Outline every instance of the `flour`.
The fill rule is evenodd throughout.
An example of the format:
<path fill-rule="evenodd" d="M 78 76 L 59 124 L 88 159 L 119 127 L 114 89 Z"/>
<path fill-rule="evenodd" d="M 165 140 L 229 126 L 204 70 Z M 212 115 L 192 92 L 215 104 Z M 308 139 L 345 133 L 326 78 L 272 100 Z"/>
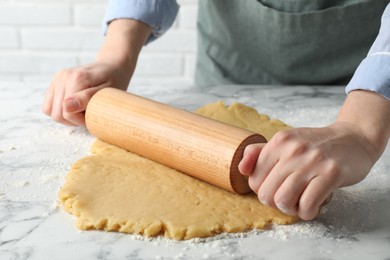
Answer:
<path fill-rule="evenodd" d="M 29 181 L 18 181 L 13 183 L 14 185 L 14 187 L 20 187 L 18 188 L 22 187 L 25 187 L 31 184 L 30 183 Z"/>
<path fill-rule="evenodd" d="M 253 239 L 260 237 L 267 239 L 273 239 L 279 241 L 304 240 L 321 241 L 324 239 L 353 241 L 355 235 L 364 230 L 371 228 L 375 221 L 370 219 L 370 215 L 374 215 L 375 209 L 375 205 L 368 205 L 373 203 L 370 197 L 376 197 L 375 192 L 365 189 L 364 187 L 369 188 L 371 181 L 369 181 L 365 184 L 360 185 L 363 187 L 342 189 L 335 192 L 331 202 L 322 208 L 319 216 L 316 220 L 310 221 L 301 221 L 292 225 L 275 225 L 266 230 L 252 230 L 248 232 L 240 233 L 225 233 L 209 238 L 196 238 L 185 241 L 181 241 L 169 240 L 163 237 L 148 238 L 138 235 L 126 235 L 133 239 L 147 242 L 156 245 L 181 245 L 181 248 L 190 247 L 199 244 L 210 246 L 210 248 L 222 248 L 227 242 L 232 240 Z M 367 211 L 363 211 L 355 212 L 358 207 L 366 208 Z M 379 201 L 375 204 L 379 205 Z"/>
<path fill-rule="evenodd" d="M 262 237 L 282 241 L 288 241 L 294 239 L 304 239 L 317 240 L 325 238 L 328 239 L 353 239 L 353 237 L 361 228 L 355 229 L 359 225 L 366 228 L 374 222 L 369 219 L 358 218 L 353 214 L 356 208 L 364 206 L 371 212 L 373 212 L 372 206 L 360 203 L 365 199 L 376 196 L 375 190 L 385 188 L 388 183 L 388 176 L 386 176 L 384 166 L 378 163 L 364 182 L 352 188 L 349 188 L 336 192 L 331 203 L 321 209 L 320 215 L 318 219 L 314 221 L 306 222 L 302 221 L 296 224 L 288 226 L 274 226 L 270 229 L 265 231 L 253 230 L 247 233 L 227 234 L 223 234 L 209 238 L 196 238 L 188 241 L 180 242 L 169 240 L 162 237 L 152 238 L 147 238 L 140 236 L 126 235 L 134 239 L 145 241 L 156 245 L 163 244 L 173 244 L 188 245 L 203 244 L 220 247 L 219 241 L 258 237 Z M 302 109 L 295 111 L 290 111 L 294 116 L 290 115 L 289 119 L 296 117 L 297 122 L 309 121 L 318 114 L 322 119 L 317 122 L 317 126 L 324 125 L 333 119 L 337 113 L 338 108 L 328 109 L 330 108 L 314 109 Z M 346 217 L 344 211 L 352 213 Z M 74 134 L 74 132 L 69 132 L 69 134 Z M 309 123 L 304 125 L 311 125 Z"/>
<path fill-rule="evenodd" d="M 58 191 L 71 164 L 75 161 L 88 153 L 88 148 L 94 139 L 81 127 L 65 127 L 46 119 L 34 126 L 29 131 L 23 130 L 19 134 L 15 131 L 15 137 L 9 140 L 2 140 L 0 151 L 1 155 L 1 176 L 6 179 L 0 183 L 0 200 L 27 201 L 31 200 L 48 201 L 56 201 Z M 318 220 L 307 222 L 301 222 L 288 226 L 275 226 L 268 230 L 262 231 L 254 230 L 246 233 L 230 234 L 223 234 L 205 239 L 194 239 L 182 242 L 173 241 L 161 237 L 155 238 L 146 238 L 141 236 L 125 235 L 133 239 L 140 240 L 157 245 L 175 245 L 179 244 L 185 248 L 191 247 L 197 244 L 204 244 L 214 249 L 224 245 L 226 240 L 259 237 L 281 241 L 288 241 L 294 239 L 351 239 L 356 233 L 366 230 L 375 225 L 378 216 L 374 213 L 380 211 L 382 206 L 380 201 L 382 193 L 388 190 L 389 180 L 388 171 L 383 163 L 379 161 L 365 180 L 357 185 L 336 192 L 330 204 L 323 208 Z M 259 112 L 266 113 L 285 121 L 293 126 L 321 126 L 333 121 L 338 111 L 338 107 L 327 107 L 288 109 L 273 110 L 269 108 L 265 109 L 259 108 Z M 44 216 L 48 216 L 51 210 L 58 210 L 58 205 L 54 204 Z M 314 125 L 313 118 L 317 118 Z"/>
<path fill-rule="evenodd" d="M 270 111 L 270 116 L 277 118 L 289 124 L 294 127 L 322 127 L 334 122 L 337 116 L 340 107 L 331 107 L 325 106 L 323 107 L 308 107 L 292 109 L 287 108 L 276 111 Z M 317 120 L 313 120 L 314 117 Z M 267 112 L 263 112 L 267 114 Z"/>
<path fill-rule="evenodd" d="M 57 175 L 45 175 L 41 177 L 40 178 L 39 180 L 40 184 L 50 184 L 54 182 L 57 182 L 59 179 L 58 173 Z"/>
<path fill-rule="evenodd" d="M 307 222 L 302 221 L 293 225 L 287 226 L 276 226 L 271 230 L 267 231 L 267 235 L 273 238 L 284 241 L 292 239 L 317 239 L 327 237 L 330 231 L 328 227 L 321 223 L 315 221 Z"/>
<path fill-rule="evenodd" d="M 86 154 L 91 143 L 94 138 L 88 134 L 84 127 L 70 127 L 62 126 L 48 119 L 42 122 L 37 121 L 35 125 L 27 129 L 15 127 L 12 137 L 9 137 L 0 143 L 1 154 L 0 169 L 1 175 L 4 180 L 0 184 L 0 192 L 6 196 L 0 196 L 0 200 L 23 201 L 56 201 L 58 190 L 62 183 L 67 172 L 74 161 Z M 23 130 L 23 133 L 18 133 L 19 129 Z"/>
<path fill-rule="evenodd" d="M 253 230 L 248 232 L 242 233 L 225 233 L 219 234 L 215 236 L 206 238 L 195 238 L 187 240 L 176 240 L 168 239 L 162 236 L 152 237 L 147 237 L 139 235 L 129 234 L 125 235 L 134 240 L 143 241 L 151 243 L 155 245 L 165 244 L 176 245 L 178 244 L 183 245 L 191 245 L 203 243 L 207 243 L 221 240 L 226 239 L 238 238 L 242 238 L 246 237 L 251 234 L 257 234 L 265 231 L 257 230 Z"/>
<path fill-rule="evenodd" d="M 223 233 L 212 237 L 204 238 L 194 238 L 189 240 L 181 241 L 172 240 L 161 237 L 144 237 L 140 235 L 133 235 L 127 234 L 130 238 L 151 243 L 155 245 L 166 244 L 175 245 L 179 244 L 183 246 L 187 245 L 188 246 L 199 244 L 206 244 L 213 248 L 219 248 L 224 245 L 226 240 L 249 238 L 249 239 L 260 236 L 275 239 L 281 241 L 287 241 L 293 239 L 318 239 L 326 237 L 331 238 L 330 233 L 330 228 L 322 223 L 316 221 L 304 222 L 302 221 L 292 225 L 275 225 L 268 230 L 257 230 L 255 229 L 247 232 L 239 233 Z"/>

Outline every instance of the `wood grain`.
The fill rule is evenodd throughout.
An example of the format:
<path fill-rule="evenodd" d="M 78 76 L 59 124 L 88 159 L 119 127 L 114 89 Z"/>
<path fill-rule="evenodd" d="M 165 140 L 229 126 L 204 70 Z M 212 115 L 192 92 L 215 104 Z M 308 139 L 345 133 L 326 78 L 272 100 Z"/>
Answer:
<path fill-rule="evenodd" d="M 229 191 L 241 194 L 249 193 L 250 189 L 246 179 L 238 172 L 238 164 L 241 160 L 244 148 L 250 143 L 263 143 L 267 140 L 261 135 L 198 115 L 193 113 L 172 107 L 164 104 L 112 88 L 105 88 L 96 93 L 89 103 L 86 112 L 86 124 L 90 133 L 102 140 L 182 172 Z"/>

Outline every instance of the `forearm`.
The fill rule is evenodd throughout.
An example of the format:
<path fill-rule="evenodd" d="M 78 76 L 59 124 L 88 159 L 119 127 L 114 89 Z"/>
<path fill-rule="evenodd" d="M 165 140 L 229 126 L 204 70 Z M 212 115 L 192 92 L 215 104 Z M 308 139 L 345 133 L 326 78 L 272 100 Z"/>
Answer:
<path fill-rule="evenodd" d="M 111 22 L 109 25 L 104 43 L 97 56 L 97 61 L 109 63 L 121 69 L 125 70 L 129 80 L 130 79 L 134 71 L 139 54 L 144 44 L 148 38 L 152 30 L 148 25 L 138 21 L 130 19 L 119 19 Z"/>
<path fill-rule="evenodd" d="M 390 137 L 390 102 L 384 97 L 374 92 L 361 90 L 357 90 L 350 92 L 341 110 L 337 119 L 337 123 L 344 123 L 350 126 L 350 129 L 363 137 L 367 142 L 366 144 L 369 155 L 373 161 L 373 163 L 380 157 L 386 147 L 388 140 Z"/>

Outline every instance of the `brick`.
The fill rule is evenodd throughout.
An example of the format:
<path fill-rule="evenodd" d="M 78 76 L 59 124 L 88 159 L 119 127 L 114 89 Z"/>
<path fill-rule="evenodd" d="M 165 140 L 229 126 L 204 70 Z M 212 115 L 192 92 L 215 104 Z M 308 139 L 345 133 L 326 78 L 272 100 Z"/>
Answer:
<path fill-rule="evenodd" d="M 57 0 L 54 2 L 64 4 L 85 3 L 91 4 L 102 3 L 107 3 L 107 0 Z M 19 4 L 45 4 L 49 3 L 51 4 L 55 1 L 51 0 L 4 0 L 10 2 L 10 1 L 15 2 L 16 2 Z"/>
<path fill-rule="evenodd" d="M 170 30 L 164 35 L 158 39 L 151 43 L 146 46 L 145 49 L 147 51 L 162 51 L 185 52 L 194 52 L 196 49 L 196 32 L 189 31 Z"/>
<path fill-rule="evenodd" d="M 0 0 L 0 34 L 2 38 L 0 45 L 0 80 L 42 80 L 49 81 L 57 71 L 70 67 L 95 61 L 97 51 L 100 49 L 103 39 L 101 24 L 108 0 Z M 196 30 L 197 0 L 177 0 L 182 7 L 172 29 L 162 37 L 144 48 L 140 56 L 134 77 L 131 83 L 158 87 L 162 85 L 179 86 L 191 84 L 195 68 L 196 54 Z"/>
<path fill-rule="evenodd" d="M 136 65 L 135 75 L 143 77 L 166 76 L 181 76 L 183 73 L 183 58 L 179 55 L 153 54 L 141 53 L 138 59 L 137 66 Z M 96 54 L 84 54 L 80 56 L 80 64 L 88 64 L 94 62 L 96 58 Z"/>
<path fill-rule="evenodd" d="M 198 10 L 197 6 L 184 6 L 180 8 L 178 20 L 178 27 L 181 28 L 186 28 L 195 29 L 197 25 L 197 14 Z"/>
<path fill-rule="evenodd" d="M 10 75 L 9 73 L 1 73 L 0 71 L 0 81 L 20 81 L 21 79 L 20 75 L 18 74 L 14 74 Z"/>
<path fill-rule="evenodd" d="M 97 52 L 91 52 L 85 53 L 85 52 L 79 55 L 79 64 L 82 65 L 88 64 L 94 62 L 96 60 Z"/>
<path fill-rule="evenodd" d="M 48 85 L 44 87 L 48 87 L 53 78 L 54 74 L 52 73 L 46 73 L 40 74 L 32 73 L 34 74 L 29 73 L 25 73 L 20 76 L 22 81 L 29 82 L 35 81 L 36 82 L 42 82 Z"/>
<path fill-rule="evenodd" d="M 192 55 L 186 55 L 185 58 L 184 74 L 187 78 L 192 79 L 194 78 L 196 66 L 196 58 L 194 54 Z"/>
<path fill-rule="evenodd" d="M 0 42 L 0 50 L 1 48 L 6 49 L 14 49 L 19 47 L 18 38 L 18 33 L 16 29 L 12 28 L 0 28 L 1 41 Z"/>
<path fill-rule="evenodd" d="M 196 5 L 198 4 L 198 0 L 177 0 L 177 3 L 181 6 L 192 5 Z"/>
<path fill-rule="evenodd" d="M 36 73 L 40 74 L 49 73 L 55 73 L 60 70 L 65 68 L 72 67 L 77 65 L 77 59 L 75 55 L 71 55 L 62 53 L 58 54 L 49 53 L 30 53 L 17 52 L 3 54 L 5 53 L 0 54 L 0 74 L 17 73 L 21 74 L 28 73 Z"/>
<path fill-rule="evenodd" d="M 87 4 L 75 4 L 74 9 L 74 22 L 76 25 L 87 26 L 98 26 L 100 27 L 102 23 L 105 11 L 106 5 L 102 4 L 93 4 L 95 5 Z"/>
<path fill-rule="evenodd" d="M 43 4 L 52 3 L 55 1 L 51 0 L 7 0 L 5 1 L 11 2 L 15 2 L 23 4 Z M 83 2 L 101 2 L 105 0 L 57 0 L 54 2 L 63 4 L 66 3 Z"/>
<path fill-rule="evenodd" d="M 182 75 L 183 60 L 180 55 L 169 55 L 159 54 L 153 55 L 141 54 L 138 60 L 136 69 L 135 74 L 142 76 L 147 76 L 145 75 L 154 76 L 178 76 Z"/>
<path fill-rule="evenodd" d="M 70 5 L 66 4 L 23 4 L 0 4 L 0 25 L 43 25 L 47 26 L 54 25 L 67 25 L 71 23 L 71 10 Z"/>
<path fill-rule="evenodd" d="M 147 76 L 133 75 L 135 76 L 131 79 L 130 86 L 142 86 L 159 87 L 165 86 L 174 87 L 178 87 L 180 90 L 180 87 L 191 85 L 191 80 L 188 79 L 182 76 L 180 77 L 158 77 L 154 76 L 154 77 Z"/>
<path fill-rule="evenodd" d="M 46 29 L 42 28 L 38 29 L 32 28 L 22 29 L 21 35 L 22 47 L 27 49 L 48 50 L 76 50 L 87 51 L 98 50 L 102 44 L 103 37 L 99 29 L 86 29 L 70 28 Z"/>

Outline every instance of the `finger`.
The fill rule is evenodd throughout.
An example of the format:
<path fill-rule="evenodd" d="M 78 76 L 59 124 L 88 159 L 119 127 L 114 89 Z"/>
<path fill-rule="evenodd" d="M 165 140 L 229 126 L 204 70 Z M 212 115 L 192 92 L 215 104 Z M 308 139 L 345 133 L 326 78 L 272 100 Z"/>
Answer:
<path fill-rule="evenodd" d="M 257 192 L 258 197 L 260 201 L 264 204 L 272 207 L 276 207 L 274 198 L 275 194 L 279 188 L 289 175 L 293 173 L 297 168 L 296 166 L 291 164 L 291 162 L 281 162 L 279 161 L 263 181 Z"/>
<path fill-rule="evenodd" d="M 107 78 L 107 68 L 104 66 L 96 64 L 91 64 L 82 68 L 70 70 L 67 75 L 65 98 L 66 99 L 70 98 L 73 94 L 83 90 L 104 85 L 104 87 L 108 87 Z"/>
<path fill-rule="evenodd" d="M 298 206 L 300 197 L 310 181 L 307 176 L 305 176 L 301 173 L 297 172 L 293 172 L 295 173 L 290 174 L 280 186 L 276 192 L 274 196 L 274 201 L 277 208 L 282 212 L 288 215 L 294 216 L 298 215 Z"/>
<path fill-rule="evenodd" d="M 269 142 L 262 149 L 257 161 L 254 169 L 250 177 L 249 178 L 248 183 L 251 189 L 256 193 L 257 193 L 264 180 L 265 180 L 273 168 L 277 163 L 279 159 L 279 151 L 277 150 L 272 150 Z"/>
<path fill-rule="evenodd" d="M 46 92 L 43 105 L 43 111 L 46 115 L 51 116 L 52 116 L 53 106 L 54 101 L 56 92 L 56 89 L 61 89 L 63 86 L 63 84 L 61 84 L 63 81 L 63 72 L 59 73 L 57 73 L 53 78 Z"/>
<path fill-rule="evenodd" d="M 44 99 L 42 109 L 43 113 L 49 116 L 51 115 L 52 110 L 52 106 L 54 95 L 54 86 L 51 84 L 47 90 Z"/>
<path fill-rule="evenodd" d="M 93 95 L 100 90 L 105 87 L 105 85 L 101 85 L 99 86 L 93 87 L 82 90 L 75 93 L 70 97 L 64 100 L 64 109 L 66 112 L 73 113 L 78 113 L 86 110 L 88 104 Z"/>
<path fill-rule="evenodd" d="M 75 93 L 76 93 L 89 88 L 93 86 L 89 79 L 88 73 L 84 71 L 77 70 L 73 70 L 69 72 L 66 79 L 65 84 L 64 90 L 65 89 L 64 97 L 64 101 L 67 100 L 69 101 L 69 108 L 71 108 L 71 105 L 75 105 L 70 103 L 71 99 Z"/>
<path fill-rule="evenodd" d="M 256 165 L 257 160 L 260 154 L 261 150 L 264 146 L 264 144 L 249 144 L 244 150 L 243 157 L 238 166 L 240 173 L 246 176 L 247 176 L 251 175 Z"/>
<path fill-rule="evenodd" d="M 303 192 L 299 201 L 298 212 L 299 217 L 304 220 L 311 220 L 315 218 L 318 214 L 320 207 L 330 195 L 334 189 L 333 185 L 325 178 L 318 176 L 311 181 Z"/>
<path fill-rule="evenodd" d="M 77 98 L 71 97 L 67 97 L 69 98 L 65 98 L 63 102 L 63 108 L 64 112 L 69 113 L 76 113 L 81 112 L 80 107 L 81 107 Z"/>
<path fill-rule="evenodd" d="M 65 99 L 63 105 L 65 113 L 64 114 L 65 119 L 73 124 L 78 125 L 85 125 L 85 114 L 83 113 L 86 109 L 89 102 L 93 95 L 100 90 L 106 86 L 104 84 L 97 87 L 88 88 L 73 94 L 72 96 L 67 99 Z"/>
<path fill-rule="evenodd" d="M 66 125 L 75 125 L 72 123 L 67 121 L 64 117 L 63 113 L 63 109 L 62 104 L 64 96 L 64 92 L 63 88 L 57 87 L 56 87 L 54 91 L 54 95 L 52 105 L 51 118 L 52 116 L 53 120 L 59 123 Z"/>
<path fill-rule="evenodd" d="M 86 101 L 89 92 L 97 92 L 91 87 L 93 84 L 92 78 L 90 74 L 87 70 L 70 70 L 67 75 L 67 79 L 65 87 L 65 91 L 62 103 L 63 118 L 68 122 L 74 125 L 85 125 L 85 116 L 83 112 L 85 111 L 87 102 L 90 98 Z"/>
<path fill-rule="evenodd" d="M 65 120 L 71 124 L 77 126 L 84 126 L 85 124 L 85 113 L 82 112 L 78 113 L 70 113 L 64 112 L 63 115 Z"/>

